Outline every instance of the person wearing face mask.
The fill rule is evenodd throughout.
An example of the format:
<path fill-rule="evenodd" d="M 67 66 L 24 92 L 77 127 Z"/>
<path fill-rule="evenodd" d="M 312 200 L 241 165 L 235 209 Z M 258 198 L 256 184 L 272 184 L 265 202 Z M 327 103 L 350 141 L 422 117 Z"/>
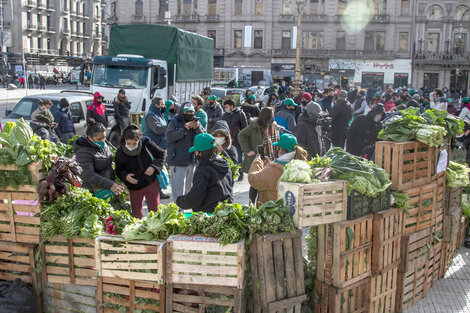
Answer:
<path fill-rule="evenodd" d="M 283 101 L 283 108 L 278 112 L 275 115 L 275 120 L 278 125 L 283 127 L 289 131 L 294 131 L 296 124 L 295 118 L 294 116 L 297 105 L 291 98 L 289 98 Z"/>
<path fill-rule="evenodd" d="M 325 88 L 324 92 L 324 96 L 320 102 L 319 104 L 321 105 L 322 111 L 330 113 L 333 107 L 334 103 L 333 104 L 334 96 L 334 90 L 330 88 Z"/>
<path fill-rule="evenodd" d="M 166 111 L 166 106 L 162 98 L 158 97 L 152 99 L 152 104 L 149 109 L 144 118 L 143 128 L 144 130 L 144 136 L 148 137 L 151 141 L 164 150 L 167 149 L 167 144 L 165 135 L 166 133 L 167 123 L 164 118 L 164 114 Z"/>
<path fill-rule="evenodd" d="M 207 129 L 208 117 L 206 113 L 202 108 L 204 103 L 204 101 L 202 97 L 198 95 L 194 95 L 191 99 L 191 102 L 195 108 L 195 116 L 199 118 L 199 121 L 205 132 Z"/>
<path fill-rule="evenodd" d="M 279 97 L 280 97 L 285 94 L 287 93 L 288 89 L 288 87 L 285 81 L 282 81 L 278 91 Z"/>
<path fill-rule="evenodd" d="M 233 145 L 236 149 L 238 157 L 235 161 L 235 163 L 241 164 L 242 160 L 242 150 L 240 145 L 238 141 L 238 135 L 241 130 L 247 127 L 248 123 L 245 113 L 239 108 L 235 107 L 234 100 L 229 99 L 224 102 L 224 109 L 225 113 L 223 114 L 222 119 L 228 124 L 229 130 L 229 134 L 232 140 Z M 243 175 L 240 175 L 241 179 L 243 179 Z"/>
<path fill-rule="evenodd" d="M 231 159 L 234 164 L 238 164 L 238 155 L 237 150 L 232 144 L 232 140 L 230 134 L 229 126 L 225 120 L 220 120 L 214 125 L 212 135 L 215 139 L 217 146 L 218 152 L 224 156 Z"/>
<path fill-rule="evenodd" d="M 180 109 L 180 105 L 178 105 L 175 101 L 170 99 L 170 100 L 165 101 L 165 105 L 166 109 L 164 115 L 164 117 L 167 123 L 171 118 L 172 118 L 178 113 Z"/>
<path fill-rule="evenodd" d="M 73 121 L 72 113 L 71 112 L 69 103 L 65 97 L 60 100 L 60 109 L 54 113 L 54 120 L 57 125 L 55 129 L 57 135 L 62 143 L 68 144 L 70 139 L 74 137 L 76 133 Z"/>
<path fill-rule="evenodd" d="M 98 197 L 105 199 L 109 198 L 124 191 L 122 186 L 114 182 L 115 178 L 115 173 L 112 167 L 113 157 L 110 149 L 106 142 L 106 128 L 101 123 L 97 123 L 93 118 L 90 118 L 87 123 L 86 135 L 76 139 L 74 142 L 73 147 L 77 161 L 80 165 L 82 169 L 82 173 L 80 177 L 83 181 L 82 187 L 87 189 Z"/>
<path fill-rule="evenodd" d="M 197 161 L 193 153 L 187 153 L 188 149 L 194 144 L 194 139 L 196 135 L 203 132 L 202 125 L 194 118 L 195 110 L 191 102 L 187 102 L 182 105 L 181 112 L 171 119 L 168 124 L 166 134 L 168 154 L 167 157 L 167 162 L 170 167 L 171 185 L 173 200 L 174 201 L 180 196 L 188 192 L 191 188 L 192 181 L 195 168 Z"/>
<path fill-rule="evenodd" d="M 309 159 L 316 157 L 318 155 L 322 156 L 322 142 L 321 138 L 322 134 L 322 130 L 320 125 L 318 125 L 318 119 L 320 118 L 321 108 L 319 104 L 312 101 L 307 106 L 303 113 L 300 115 L 298 123 L 293 133 L 297 139 L 299 145 L 307 151 Z"/>
<path fill-rule="evenodd" d="M 198 163 L 192 183 L 192 188 L 183 195 L 176 198 L 176 204 L 183 209 L 191 209 L 195 212 L 201 211 L 208 213 L 212 213 L 219 202 L 227 201 L 229 203 L 233 203 L 233 179 L 231 170 L 228 161 L 221 157 L 218 153 L 217 144 L 215 138 L 211 135 L 207 133 L 197 134 L 194 140 L 194 144 L 187 152 L 196 156 Z"/>
<path fill-rule="evenodd" d="M 352 123 L 348 131 L 347 138 L 346 151 L 357 156 L 363 156 L 363 152 L 364 148 L 374 145 L 377 140 L 377 136 L 382 127 L 381 121 L 382 121 L 386 118 L 385 108 L 382 104 L 378 104 L 365 116 L 358 116 Z"/>
<path fill-rule="evenodd" d="M 331 134 L 332 144 L 336 147 L 344 149 L 347 133 L 352 116 L 353 112 L 351 105 L 347 100 L 347 93 L 345 90 L 341 90 L 338 95 L 338 99 L 331 110 L 329 115 L 331 118 Z"/>
<path fill-rule="evenodd" d="M 38 103 L 38 107 L 31 115 L 31 120 L 34 120 L 39 113 L 41 112 L 45 112 L 48 117 L 53 121 L 54 121 L 54 117 L 50 110 L 53 105 L 52 101 L 48 99 L 46 100 L 39 100 Z"/>
<path fill-rule="evenodd" d="M 121 128 L 122 131 L 129 125 L 130 121 L 130 116 L 129 112 L 131 108 L 131 103 L 129 102 L 124 89 L 120 89 L 117 96 L 114 100 L 113 104 L 116 121 Z"/>
<path fill-rule="evenodd" d="M 247 120 L 258 117 L 260 111 L 259 107 L 256 103 L 255 100 L 255 96 L 252 94 L 250 94 L 247 99 L 246 98 L 242 106 L 242 109 L 245 114 L 247 118 Z"/>
<path fill-rule="evenodd" d="M 295 122 L 297 123 L 299 116 L 305 111 L 308 104 L 309 103 L 312 101 L 312 96 L 311 94 L 307 92 L 303 92 L 300 97 L 300 105 L 298 105 L 295 109 Z"/>
<path fill-rule="evenodd" d="M 102 124 L 103 126 L 108 127 L 108 117 L 104 103 L 103 104 L 104 97 L 101 93 L 97 92 L 94 93 L 94 98 L 93 103 L 89 105 L 87 109 L 87 113 L 86 117 L 87 121 L 92 118 L 93 119 L 97 122 Z"/>
<path fill-rule="evenodd" d="M 365 111 L 367 107 L 367 102 L 365 98 L 365 92 L 363 91 L 359 91 L 357 95 L 357 97 L 354 103 L 354 116 L 363 115 L 367 114 Z"/>
<path fill-rule="evenodd" d="M 138 218 L 142 218 L 143 212 L 143 199 L 145 198 L 149 211 L 156 211 L 160 202 L 159 193 L 157 191 L 159 187 L 157 176 L 161 171 L 165 160 L 165 151 L 145 136 L 143 138 L 138 126 L 134 124 L 130 124 L 124 131 L 120 141 L 120 145 L 116 152 L 115 161 L 115 170 L 116 174 L 124 183 L 129 190 L 132 212 L 132 216 Z"/>
<path fill-rule="evenodd" d="M 42 139 L 55 143 L 59 142 L 59 139 L 54 131 L 53 132 L 54 126 L 53 119 L 51 119 L 49 115 L 44 111 L 40 111 L 30 123 L 30 125 L 34 133 Z"/>
<path fill-rule="evenodd" d="M 211 131 L 213 126 L 216 122 L 222 118 L 223 112 L 221 105 L 216 101 L 217 97 L 214 95 L 212 95 L 208 97 L 208 102 L 203 108 L 207 115 L 208 120 L 207 127 L 207 131 L 209 132 Z"/>
<path fill-rule="evenodd" d="M 430 106 L 431 109 L 434 109 L 446 111 L 447 107 L 447 102 L 441 89 L 436 89 L 431 99 Z"/>

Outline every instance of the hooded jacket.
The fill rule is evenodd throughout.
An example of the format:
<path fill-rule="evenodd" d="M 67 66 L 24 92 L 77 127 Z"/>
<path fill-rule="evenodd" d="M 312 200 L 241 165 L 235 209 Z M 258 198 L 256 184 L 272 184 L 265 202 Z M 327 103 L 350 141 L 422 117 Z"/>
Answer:
<path fill-rule="evenodd" d="M 123 122 L 125 118 L 129 119 L 130 117 L 129 113 L 131 108 L 131 104 L 128 100 L 127 96 L 122 100 L 121 100 L 117 97 L 115 98 L 113 103 L 114 107 L 114 111 L 117 122 L 121 125 L 123 125 Z"/>
<path fill-rule="evenodd" d="M 245 101 L 242 106 L 242 109 L 246 116 L 247 120 L 251 119 L 252 118 L 258 117 L 260 110 L 258 106 L 254 103 L 251 103 L 253 101 L 250 99 L 246 101 Z M 252 101 L 251 102 L 247 102 L 250 101 Z"/>
<path fill-rule="evenodd" d="M 198 167 L 195 171 L 191 190 L 186 195 L 180 196 L 176 199 L 176 204 L 183 209 L 191 209 L 195 212 L 201 211 L 211 213 L 213 212 L 218 203 L 226 200 L 230 203 L 233 203 L 233 192 L 232 188 L 233 184 L 233 179 L 231 170 L 228 161 L 218 156 L 215 160 L 206 163 Z"/>
<path fill-rule="evenodd" d="M 348 101 L 344 99 L 339 99 L 332 108 L 330 112 L 330 116 L 332 119 L 331 125 L 333 134 L 336 132 L 346 132 L 352 117 L 352 108 Z"/>
<path fill-rule="evenodd" d="M 238 157 L 237 151 L 235 147 L 232 145 L 232 141 L 230 135 L 230 131 L 227 122 L 223 120 L 219 120 L 213 127 L 212 134 L 215 138 L 217 133 L 221 133 L 223 134 L 225 138 L 225 142 L 222 146 L 222 147 L 226 153 L 227 156 L 235 163 L 237 163 Z"/>
<path fill-rule="evenodd" d="M 296 126 L 295 115 L 294 117 L 294 112 L 289 110 L 284 106 L 280 111 L 275 114 L 275 120 L 277 124 L 283 127 L 292 132 L 293 132 Z"/>
<path fill-rule="evenodd" d="M 222 118 L 223 112 L 221 105 L 217 102 L 216 101 L 214 107 L 212 107 L 208 104 L 203 105 L 203 109 L 207 114 L 208 121 L 207 126 L 207 131 L 211 131 L 213 126 L 216 122 Z"/>
<path fill-rule="evenodd" d="M 131 156 L 125 153 L 123 145 L 122 145 L 117 149 L 115 159 L 115 170 L 116 174 L 129 190 L 139 190 L 151 184 L 157 180 L 157 176 L 160 172 L 163 166 L 165 159 L 165 152 L 148 138 L 146 137 L 142 137 L 141 142 L 141 150 L 139 155 L 135 156 Z M 127 181 L 126 178 L 128 174 L 134 174 L 133 178 L 137 180 L 137 184 L 132 184 Z M 150 165 L 155 168 L 155 172 L 150 176 L 145 175 L 144 173 Z"/>
<path fill-rule="evenodd" d="M 352 123 L 348 131 L 347 138 L 346 148 L 347 152 L 357 156 L 361 156 L 364 148 L 368 146 L 374 145 L 377 140 L 377 136 L 382 127 L 380 121 L 379 123 L 374 121 L 374 117 L 378 114 L 382 114 L 382 120 L 384 119 L 385 115 L 384 107 L 380 105 L 381 106 L 376 106 L 365 116 L 358 116 Z"/>
<path fill-rule="evenodd" d="M 95 144 L 89 140 L 86 136 L 83 136 L 74 141 L 73 146 L 77 161 L 81 166 L 83 171 L 80 176 L 83 181 L 83 187 L 88 189 L 93 192 L 94 192 L 100 189 L 110 189 L 114 182 L 115 176 L 112 166 L 113 157 L 110 149 L 107 144 L 104 148 L 100 148 Z"/>
<path fill-rule="evenodd" d="M 222 117 L 222 120 L 226 121 L 228 125 L 229 129 L 229 133 L 234 145 L 239 147 L 238 139 L 238 135 L 241 130 L 247 127 L 248 123 L 248 121 L 245 113 L 238 107 L 233 111 L 229 113 L 224 113 Z"/>
<path fill-rule="evenodd" d="M 263 137 L 260 125 L 259 124 L 257 118 L 252 120 L 251 120 L 249 125 L 239 133 L 238 138 L 239 143 L 245 155 L 242 164 L 242 169 L 241 169 L 244 173 L 248 173 L 251 165 L 255 157 L 256 156 L 248 156 L 247 153 L 253 150 L 256 154 L 259 145 L 263 145 Z"/>
<path fill-rule="evenodd" d="M 165 134 L 167 127 L 167 123 L 164 117 L 164 114 L 161 113 L 161 108 L 154 105 L 151 105 L 148 111 L 145 116 L 144 121 L 144 136 L 149 138 L 158 146 L 163 149 L 167 149 L 167 143 Z"/>
<path fill-rule="evenodd" d="M 321 127 L 317 124 L 318 120 L 318 116 L 308 114 L 305 110 L 299 117 L 298 124 L 295 129 L 293 133 L 298 140 L 298 144 L 308 152 L 308 159 L 314 158 L 317 154 L 321 155 L 322 151 L 321 136 Z"/>
<path fill-rule="evenodd" d="M 95 92 L 93 102 L 93 104 L 90 104 L 87 109 L 87 118 L 86 116 L 87 121 L 91 118 L 92 118 L 97 122 L 101 123 L 102 124 L 106 127 L 108 127 L 108 118 L 106 110 L 104 103 L 98 104 L 97 99 L 97 98 L 101 96 L 102 98 L 102 94 L 98 92 Z"/>
<path fill-rule="evenodd" d="M 63 109 L 60 109 L 53 113 L 54 119 L 54 121 L 58 124 L 55 130 L 59 138 L 64 134 L 67 133 L 71 133 L 76 134 L 75 129 L 73 121 L 72 113 L 71 113 L 70 109 L 63 111 Z"/>
<path fill-rule="evenodd" d="M 38 120 L 34 120 L 30 122 L 30 125 L 34 133 L 35 134 L 39 136 L 42 140 L 47 140 L 51 142 L 55 143 L 59 142 L 59 139 L 56 134 L 52 131 L 51 130 L 49 125 L 43 122 L 37 121 Z"/>

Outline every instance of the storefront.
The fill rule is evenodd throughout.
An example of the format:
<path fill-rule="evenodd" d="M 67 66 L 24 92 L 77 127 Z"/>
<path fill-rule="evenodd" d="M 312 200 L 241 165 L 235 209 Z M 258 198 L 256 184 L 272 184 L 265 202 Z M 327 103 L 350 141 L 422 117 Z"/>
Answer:
<path fill-rule="evenodd" d="M 331 84 L 335 85 L 339 85 L 343 87 L 347 87 L 354 84 L 355 69 L 356 65 L 354 60 L 342 59 L 330 59 L 329 64 L 329 80 Z"/>
<path fill-rule="evenodd" d="M 283 80 L 285 81 L 289 81 L 294 77 L 295 73 L 295 64 L 283 63 L 272 63 L 271 70 L 271 74 L 274 81 L 278 81 L 279 82 Z"/>
<path fill-rule="evenodd" d="M 355 63 L 355 69 L 354 84 L 366 89 L 379 87 L 383 89 L 389 86 L 398 87 L 409 86 L 411 82 L 411 74 L 412 68 L 410 59 L 396 59 L 394 60 L 381 61 L 379 60 L 357 60 Z"/>

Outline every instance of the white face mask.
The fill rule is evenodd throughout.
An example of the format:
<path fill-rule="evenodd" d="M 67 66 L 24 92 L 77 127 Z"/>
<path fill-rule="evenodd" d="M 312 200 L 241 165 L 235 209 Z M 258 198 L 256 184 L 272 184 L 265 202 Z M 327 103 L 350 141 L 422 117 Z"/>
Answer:
<path fill-rule="evenodd" d="M 230 108 L 226 108 L 225 110 L 224 108 L 225 113 L 231 113 L 231 109 Z"/>
<path fill-rule="evenodd" d="M 124 146 L 130 151 L 133 151 L 138 148 L 138 145 L 134 146 L 135 147 L 130 147 L 127 145 Z"/>
<path fill-rule="evenodd" d="M 378 123 L 379 122 L 381 121 L 382 117 L 382 115 L 377 115 L 374 117 L 374 121 Z"/>
<path fill-rule="evenodd" d="M 224 137 L 216 137 L 214 138 L 217 145 L 222 146 L 225 142 L 226 141 Z"/>

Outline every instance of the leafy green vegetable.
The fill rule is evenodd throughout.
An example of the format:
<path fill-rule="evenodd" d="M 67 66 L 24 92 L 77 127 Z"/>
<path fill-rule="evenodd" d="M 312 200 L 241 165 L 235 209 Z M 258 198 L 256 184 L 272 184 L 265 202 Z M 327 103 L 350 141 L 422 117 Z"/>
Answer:
<path fill-rule="evenodd" d="M 293 160 L 286 164 L 282 174 L 279 180 L 288 182 L 309 183 L 313 180 L 313 173 L 312 169 L 308 163 L 304 161 L 300 160 Z"/>
<path fill-rule="evenodd" d="M 408 211 L 411 207 L 409 203 L 409 198 L 405 193 L 396 191 L 392 191 L 392 195 L 394 199 L 394 207 L 399 208 L 405 211 Z"/>
<path fill-rule="evenodd" d="M 446 171 L 446 186 L 451 187 L 464 187 L 470 185 L 469 177 L 470 169 L 467 164 L 463 164 L 451 161 L 450 161 Z"/>
<path fill-rule="evenodd" d="M 238 179 L 239 175 L 239 171 L 241 168 L 241 166 L 237 164 L 234 163 L 231 159 L 232 158 L 227 157 L 223 154 L 220 153 L 219 155 L 226 160 L 227 160 L 230 166 L 230 167 L 234 181 Z"/>

